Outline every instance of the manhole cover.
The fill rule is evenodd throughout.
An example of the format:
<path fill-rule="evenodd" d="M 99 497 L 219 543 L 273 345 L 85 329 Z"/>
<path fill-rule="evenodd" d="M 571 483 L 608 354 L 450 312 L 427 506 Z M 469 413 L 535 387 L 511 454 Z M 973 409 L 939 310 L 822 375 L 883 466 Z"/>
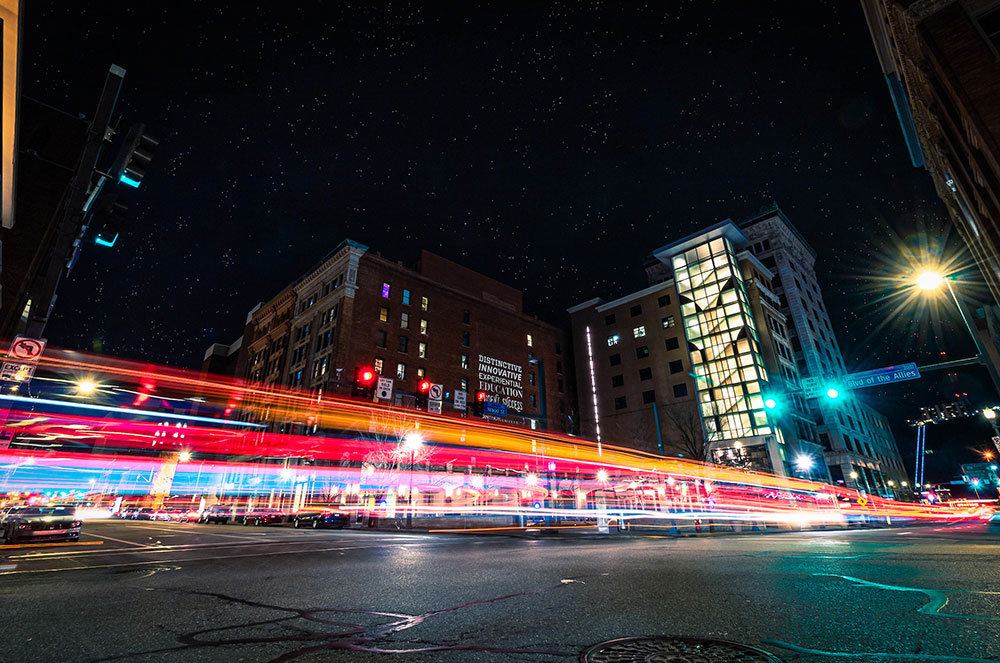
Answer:
<path fill-rule="evenodd" d="M 726 641 L 696 638 L 663 636 L 625 638 L 599 643 L 589 648 L 580 658 L 582 663 L 781 663 L 780 659 L 760 649 L 750 646 Z"/>

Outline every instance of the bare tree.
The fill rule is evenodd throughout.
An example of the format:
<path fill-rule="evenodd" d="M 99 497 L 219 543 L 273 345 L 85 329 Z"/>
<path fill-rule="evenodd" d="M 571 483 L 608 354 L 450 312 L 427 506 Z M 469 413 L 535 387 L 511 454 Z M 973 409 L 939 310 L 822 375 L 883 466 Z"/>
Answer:
<path fill-rule="evenodd" d="M 659 413 L 667 424 L 668 432 L 667 438 L 671 439 L 685 456 L 695 460 L 706 460 L 707 449 L 697 404 L 694 400 L 685 400 L 663 406 Z"/>

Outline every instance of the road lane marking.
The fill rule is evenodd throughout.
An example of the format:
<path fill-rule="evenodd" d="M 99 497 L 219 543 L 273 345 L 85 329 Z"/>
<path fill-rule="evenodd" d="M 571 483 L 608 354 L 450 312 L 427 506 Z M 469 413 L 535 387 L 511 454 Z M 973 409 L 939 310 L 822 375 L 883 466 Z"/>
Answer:
<path fill-rule="evenodd" d="M 149 560 L 134 562 L 84 566 L 68 568 L 25 570 L 6 571 L 0 572 L 0 575 L 63 572 L 70 571 L 125 567 L 172 563 L 179 564 L 197 561 L 220 560 L 253 557 L 298 554 L 312 552 L 326 552 L 376 548 L 385 548 L 391 546 L 349 546 L 343 547 L 320 548 L 308 551 L 278 551 L 222 556 L 215 556 L 192 558 Z M 423 547 L 429 544 L 415 543 L 406 547 Z"/>
<path fill-rule="evenodd" d="M 104 540 L 86 541 L 82 542 L 78 541 L 56 542 L 28 544 L 10 544 L 0 545 L 0 549 L 16 549 L 39 548 L 62 547 L 84 546 L 103 545 Z M 101 552 L 99 551 L 86 551 L 89 552 Z M 61 554 L 69 554 L 67 553 L 58 553 Z"/>
<path fill-rule="evenodd" d="M 935 661 L 943 661 L 949 663 L 996 663 L 996 659 L 988 659 L 949 655 L 905 654 L 898 654 L 882 652 L 850 652 L 828 651 L 808 648 L 773 639 L 762 639 L 762 643 L 800 653 L 836 658 L 845 658 L 855 660 L 862 658 L 894 659 L 906 662 Z"/>
<path fill-rule="evenodd" d="M 141 547 L 150 547 L 149 545 L 121 539 L 118 539 L 114 537 L 107 536 L 103 536 L 99 538 L 102 538 L 112 540 L 121 543 Z M 89 536 L 93 537 L 98 538 L 98 535 L 92 534 L 88 532 L 81 532 L 81 535 L 85 536 Z"/>

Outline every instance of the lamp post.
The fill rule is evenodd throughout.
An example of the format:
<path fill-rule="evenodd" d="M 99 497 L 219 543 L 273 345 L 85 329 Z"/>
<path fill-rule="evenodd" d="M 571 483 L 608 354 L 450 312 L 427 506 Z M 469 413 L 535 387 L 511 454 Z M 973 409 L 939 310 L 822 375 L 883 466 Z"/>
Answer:
<path fill-rule="evenodd" d="M 942 285 L 946 286 L 949 293 L 972 339 L 976 349 L 977 356 L 981 356 L 982 351 L 977 338 L 967 317 L 952 287 L 950 280 L 939 272 L 934 270 L 928 270 L 922 272 L 916 276 L 915 281 L 916 286 L 921 289 L 927 291 L 937 291 Z"/>
<path fill-rule="evenodd" d="M 409 476 L 408 501 L 407 522 L 407 528 L 412 528 L 413 500 L 413 475 L 416 451 L 422 447 L 423 441 L 419 433 L 411 432 L 404 437 L 403 443 L 405 448 L 410 451 Z"/>

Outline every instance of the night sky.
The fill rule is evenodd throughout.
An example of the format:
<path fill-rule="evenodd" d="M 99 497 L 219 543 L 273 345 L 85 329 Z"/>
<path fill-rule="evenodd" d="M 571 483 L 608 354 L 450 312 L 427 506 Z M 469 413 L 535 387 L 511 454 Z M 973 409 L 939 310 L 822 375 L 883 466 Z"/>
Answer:
<path fill-rule="evenodd" d="M 741 219 L 776 201 L 818 252 L 818 276 L 849 370 L 964 357 L 975 353 L 951 308 L 900 307 L 887 280 L 909 247 L 950 255 L 961 248 L 928 174 L 911 166 L 859 2 L 783 3 L 690 2 L 623 8 L 607 4 L 428 6 L 307 5 L 254 9 L 247 3 L 84 6 L 29 0 L 24 13 L 22 91 L 67 112 L 92 114 L 109 64 L 128 70 L 117 110 L 122 126 L 144 121 L 162 142 L 141 190 L 130 197 L 130 220 L 114 249 L 88 246 L 70 280 L 63 283 L 46 337 L 56 345 L 185 366 L 197 366 L 210 342 L 232 342 L 241 332 L 247 311 L 299 276 L 346 236 L 411 264 L 422 246 L 523 290 L 527 311 L 561 324 L 567 307 L 596 295 L 609 299 L 645 286 L 641 263 L 650 250 L 723 218 Z M 904 424 L 920 407 L 966 391 L 976 406 L 995 401 L 984 370 L 969 370 L 953 378 L 939 373 L 901 387 L 865 391 L 865 397 L 892 418 L 906 459 L 912 433 Z M 928 475 L 944 478 L 988 439 L 988 428 L 967 422 L 930 429 Z"/>

